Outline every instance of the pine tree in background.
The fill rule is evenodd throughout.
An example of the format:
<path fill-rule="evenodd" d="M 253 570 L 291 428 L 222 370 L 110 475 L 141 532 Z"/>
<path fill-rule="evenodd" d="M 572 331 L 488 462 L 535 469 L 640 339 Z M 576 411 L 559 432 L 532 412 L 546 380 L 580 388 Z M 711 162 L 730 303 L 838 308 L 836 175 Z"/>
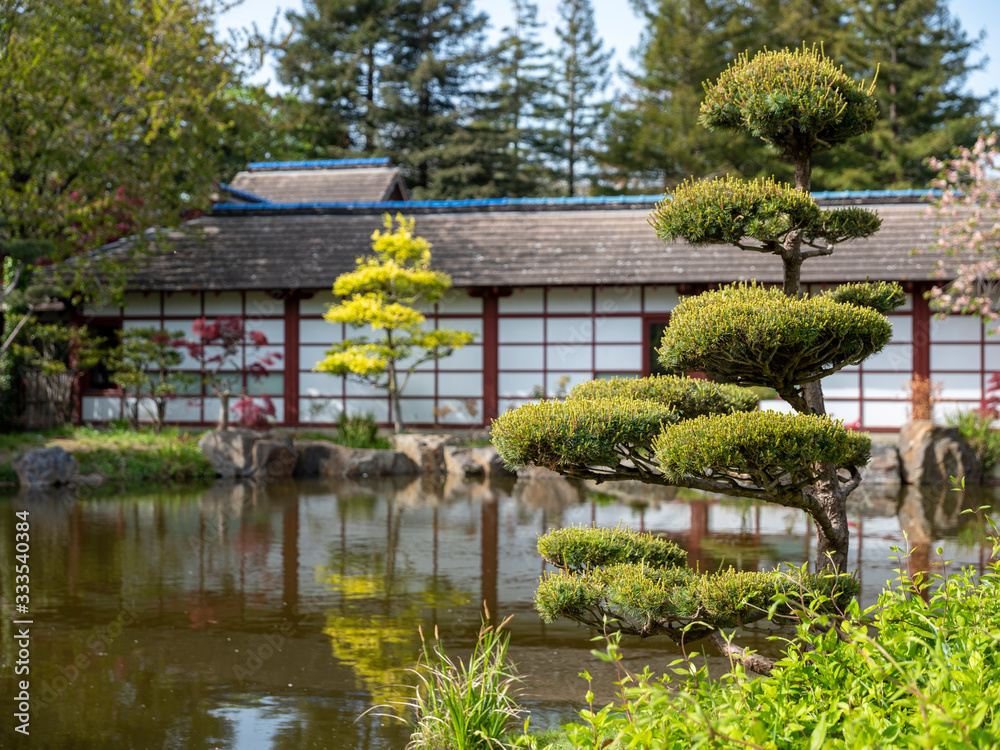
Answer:
<path fill-rule="evenodd" d="M 395 0 L 305 0 L 302 12 L 289 11 L 286 16 L 295 33 L 289 41 L 281 45 L 277 68 L 278 79 L 295 93 L 289 98 L 290 108 L 298 113 L 298 136 L 308 155 L 338 157 L 360 153 L 373 154 L 379 144 L 380 102 L 378 90 L 389 53 L 390 28 L 388 24 Z"/>
<path fill-rule="evenodd" d="M 554 88 L 553 123 L 560 134 L 552 149 L 553 156 L 566 167 L 561 176 L 566 180 L 568 196 L 576 195 L 582 167 L 590 162 L 589 148 L 596 135 L 600 124 L 599 115 L 605 104 L 602 97 L 610 79 L 609 66 L 614 50 L 603 51 L 603 43 L 596 30 L 591 0 L 560 0 L 558 11 L 561 22 L 555 30 L 559 43 L 555 51 L 551 77 Z"/>
<path fill-rule="evenodd" d="M 604 133 L 605 149 L 600 158 L 604 168 L 603 192 L 661 192 L 690 177 L 705 177 L 734 171 L 752 177 L 765 170 L 772 158 L 764 146 L 747 138 L 710 132 L 697 125 L 705 80 L 717 77 L 737 55 L 758 43 L 756 19 L 739 0 L 634 0 L 633 6 L 647 21 L 639 48 L 634 52 L 639 71 L 625 74 L 630 85 L 623 102 L 612 109 Z"/>
<path fill-rule="evenodd" d="M 550 99 L 552 88 L 548 80 L 549 52 L 537 37 L 544 26 L 538 19 L 538 5 L 528 0 L 511 0 L 514 23 L 502 30 L 502 36 L 494 52 L 495 64 L 492 68 L 497 82 L 490 95 L 490 117 L 502 142 L 501 151 L 504 157 L 505 172 L 494 176 L 499 195 L 520 196 L 538 195 L 543 192 L 551 178 L 551 172 L 541 159 L 552 136 L 552 117 Z"/>
<path fill-rule="evenodd" d="M 492 161 L 495 156 L 495 142 L 488 127 L 472 128 L 467 127 L 481 106 L 484 54 L 484 31 L 489 17 L 475 11 L 472 0 L 398 0 L 391 19 L 392 44 L 382 88 L 385 104 L 382 120 L 386 149 L 402 165 L 414 198 L 451 198 L 474 197 L 487 190 L 492 177 Z"/>
<path fill-rule="evenodd" d="M 819 189 L 925 188 L 935 172 L 926 164 L 929 157 L 949 151 L 955 144 L 972 145 L 978 134 L 990 128 L 987 118 L 989 97 L 979 97 L 965 91 L 968 75 L 983 65 L 970 59 L 983 38 L 969 39 L 958 20 L 949 13 L 947 0 L 845 0 L 851 43 L 846 49 L 850 59 L 845 66 L 849 73 L 871 79 L 878 69 L 878 95 L 881 119 L 871 135 L 817 161 L 815 177 Z"/>

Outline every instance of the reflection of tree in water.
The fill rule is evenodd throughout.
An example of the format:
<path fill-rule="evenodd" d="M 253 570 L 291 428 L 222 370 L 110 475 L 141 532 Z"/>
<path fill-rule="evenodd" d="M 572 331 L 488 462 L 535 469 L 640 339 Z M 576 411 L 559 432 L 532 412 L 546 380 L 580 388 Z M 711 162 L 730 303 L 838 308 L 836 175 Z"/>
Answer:
<path fill-rule="evenodd" d="M 452 589 L 436 572 L 428 576 L 419 576 L 409 567 L 401 567 L 396 561 L 403 508 L 390 497 L 387 501 L 385 550 L 356 551 L 347 549 L 346 530 L 347 513 L 341 513 L 341 545 L 330 565 L 317 567 L 317 579 L 336 594 L 336 603 L 326 611 L 323 632 L 330 637 L 334 658 L 352 668 L 361 687 L 369 693 L 373 704 L 387 703 L 400 697 L 400 686 L 412 682 L 407 665 L 415 664 L 420 652 L 417 625 L 434 628 L 427 615 L 439 609 L 467 604 L 473 595 Z M 435 559 L 437 550 L 437 509 L 435 505 L 434 525 Z"/>
<path fill-rule="evenodd" d="M 906 567 L 911 578 L 927 580 L 931 572 L 935 540 L 947 537 L 958 537 L 959 545 L 971 547 L 980 546 L 980 573 L 984 570 L 987 561 L 984 556 L 985 542 L 981 522 L 972 514 L 962 514 L 966 510 L 973 510 L 987 505 L 992 513 L 995 504 L 993 493 L 986 489 L 978 487 L 956 492 L 947 487 L 924 487 L 906 486 L 899 495 L 897 513 L 901 529 L 905 533 L 908 553 Z"/>

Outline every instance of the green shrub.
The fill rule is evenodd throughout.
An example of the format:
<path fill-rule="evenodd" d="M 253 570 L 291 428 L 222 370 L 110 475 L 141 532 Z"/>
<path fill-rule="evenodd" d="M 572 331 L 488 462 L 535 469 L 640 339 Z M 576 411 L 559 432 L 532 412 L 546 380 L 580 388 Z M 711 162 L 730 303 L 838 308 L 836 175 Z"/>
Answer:
<path fill-rule="evenodd" d="M 491 430 L 492 440 L 505 464 L 510 467 L 534 464 L 556 470 L 584 466 L 615 466 L 619 460 L 619 447 L 625 445 L 649 447 L 663 425 L 677 420 L 677 414 L 668 406 L 645 400 L 633 400 L 620 397 L 594 400 L 546 401 L 526 405 L 503 414 L 492 422 Z"/>
<path fill-rule="evenodd" d="M 720 681 L 710 679 L 707 668 L 679 660 L 671 664 L 667 674 L 658 679 L 648 672 L 627 678 L 623 699 L 601 709 L 582 712 L 583 723 L 563 728 L 570 746 L 584 750 L 642 748 L 661 750 L 767 748 L 771 750 L 827 749 L 840 750 L 958 748 L 1000 749 L 1000 592 L 1000 571 L 994 562 L 982 577 L 969 568 L 945 579 L 935 574 L 933 584 L 917 587 L 904 574 L 882 593 L 876 606 L 863 610 L 851 600 L 837 625 L 818 611 L 824 605 L 818 597 L 771 677 L 751 679 L 740 667 Z M 619 661 L 622 656 L 613 638 L 604 659 Z"/>
<path fill-rule="evenodd" d="M 993 424 L 996 419 L 996 415 L 988 411 L 982 411 L 977 409 L 959 411 L 947 416 L 947 423 L 958 428 L 959 432 L 978 456 L 984 473 L 989 473 L 1000 461 L 1000 431 L 993 428 Z"/>
<path fill-rule="evenodd" d="M 662 568 L 685 565 L 686 553 L 675 543 L 649 533 L 639 534 L 623 528 L 597 528 L 569 527 L 552 531 L 539 538 L 537 545 L 538 551 L 546 561 L 558 568 L 575 571 L 621 563 L 645 563 L 649 566 Z"/>
<path fill-rule="evenodd" d="M 389 444 L 386 439 L 378 437 L 378 425 L 373 414 L 367 413 L 362 415 L 350 416 L 345 412 L 341 412 L 338 418 L 337 426 L 338 434 L 335 442 L 346 447 L 365 449 L 377 448 L 381 449 L 388 448 Z"/>
<path fill-rule="evenodd" d="M 871 444 L 869 435 L 845 429 L 841 422 L 822 416 L 761 411 L 705 416 L 667 426 L 653 444 L 663 474 L 672 479 L 687 475 L 704 476 L 707 470 L 715 474 L 736 476 L 748 474 L 756 481 L 766 486 L 787 473 L 795 482 L 809 484 L 815 480 L 816 463 L 829 462 L 839 467 L 864 466 L 869 459 Z"/>
<path fill-rule="evenodd" d="M 715 383 L 708 380 L 668 375 L 664 376 L 654 376 L 644 378 L 622 378 L 598 379 L 584 382 L 573 388 L 568 397 L 569 401 L 589 399 L 610 399 L 645 400 L 655 402 L 676 412 L 679 419 L 686 419 L 706 414 L 724 414 L 736 411 L 754 411 L 760 402 L 755 393 L 747 389 L 736 386 Z"/>
<path fill-rule="evenodd" d="M 780 288 L 768 288 L 752 283 L 740 283 L 684 300 L 675 309 L 661 343 L 660 360 L 665 367 L 685 371 L 704 371 L 717 380 L 740 385 L 773 387 L 786 398 L 802 384 L 817 380 L 846 366 L 856 364 L 882 349 L 891 338 L 893 328 L 885 316 L 869 308 L 838 303 L 828 297 L 795 298 L 785 295 Z"/>

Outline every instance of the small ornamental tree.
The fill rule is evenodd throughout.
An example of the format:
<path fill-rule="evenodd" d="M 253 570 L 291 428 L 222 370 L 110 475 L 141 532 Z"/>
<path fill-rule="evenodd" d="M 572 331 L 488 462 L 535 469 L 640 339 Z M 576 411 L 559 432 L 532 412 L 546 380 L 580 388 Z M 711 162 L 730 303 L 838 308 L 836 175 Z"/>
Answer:
<path fill-rule="evenodd" d="M 728 178 L 681 184 L 653 210 L 650 221 L 659 237 L 700 246 L 723 243 L 780 257 L 784 268 L 783 288 L 741 283 L 683 300 L 674 310 L 659 350 L 661 364 L 674 371 L 707 373 L 715 382 L 673 376 L 591 382 L 576 387 L 565 402 L 542 402 L 505 413 L 493 422 L 493 439 L 508 465 L 541 465 L 570 476 L 600 481 L 629 479 L 751 498 L 805 511 L 815 523 L 817 537 L 816 578 L 802 574 L 721 572 L 707 576 L 684 569 L 682 552 L 651 558 L 655 540 L 622 531 L 579 530 L 542 537 L 539 551 L 564 572 L 543 579 L 535 601 L 544 618 L 566 617 L 594 625 L 609 617 L 621 631 L 645 636 L 664 632 L 677 640 L 710 637 L 739 660 L 746 657 L 719 633 L 720 629 L 764 619 L 781 621 L 788 607 L 818 601 L 821 608 L 832 609 L 858 591 L 857 581 L 846 574 L 849 537 L 845 498 L 860 482 L 859 468 L 869 461 L 870 438 L 826 416 L 820 380 L 877 352 L 890 340 L 892 328 L 884 314 L 906 299 L 899 285 L 884 283 L 850 284 L 812 297 L 801 293 L 801 266 L 809 258 L 830 254 L 839 242 L 872 235 L 881 224 L 877 214 L 857 208 L 820 209 L 809 194 L 812 156 L 871 130 L 878 112 L 871 85 L 852 80 L 814 48 L 741 57 L 707 88 L 700 121 L 709 128 L 742 132 L 764 140 L 794 164 L 796 185 Z M 756 412 L 756 399 L 742 386 L 774 388 L 796 413 Z M 769 668 L 757 658 L 745 664 L 760 672 Z"/>
<path fill-rule="evenodd" d="M 151 327 L 127 329 L 122 332 L 120 344 L 111 355 L 115 371 L 110 379 L 128 395 L 132 395 L 135 400 L 128 418 L 133 429 L 138 429 L 140 420 L 140 406 L 153 422 L 154 431 L 159 433 L 165 420 L 167 404 L 177 396 L 178 391 L 196 382 L 197 376 L 176 371 L 184 359 L 180 350 L 184 345 L 184 331 L 166 331 Z"/>
<path fill-rule="evenodd" d="M 373 334 L 347 338 L 330 349 L 326 358 L 315 366 L 314 370 L 349 377 L 388 392 L 395 432 L 400 433 L 404 426 L 400 397 L 414 371 L 423 363 L 445 357 L 474 340 L 473 333 L 446 329 L 424 330 L 425 318 L 413 305 L 434 304 L 452 285 L 448 274 L 431 270 L 430 243 L 413 233 L 415 221 L 397 214 L 395 230 L 393 220 L 387 213 L 384 218 L 384 231 L 377 230 L 372 234 L 374 257 L 359 258 L 355 270 L 342 275 L 334 282 L 333 293 L 341 299 L 325 313 L 324 318 L 331 323 L 346 324 L 354 329 L 369 328 Z"/>
<path fill-rule="evenodd" d="M 192 339 L 182 342 L 192 356 L 202 362 L 202 381 L 220 401 L 218 430 L 229 429 L 229 400 L 234 393 L 241 395 L 238 412 L 244 426 L 255 428 L 263 426 L 264 417 L 275 414 L 273 405 L 265 395 L 263 408 L 254 408 L 252 398 L 245 392 L 244 375 L 256 378 L 264 377 L 282 356 L 279 352 L 260 353 L 259 349 L 267 345 L 267 338 L 262 332 L 247 329 L 243 318 L 236 316 L 221 316 L 209 324 L 205 317 L 195 320 L 192 326 Z"/>

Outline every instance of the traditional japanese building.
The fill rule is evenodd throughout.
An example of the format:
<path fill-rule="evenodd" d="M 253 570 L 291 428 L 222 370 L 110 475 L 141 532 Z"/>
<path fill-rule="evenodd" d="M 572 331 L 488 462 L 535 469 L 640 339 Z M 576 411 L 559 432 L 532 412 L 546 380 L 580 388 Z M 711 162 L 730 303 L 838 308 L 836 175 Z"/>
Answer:
<path fill-rule="evenodd" d="M 415 373 L 402 398 L 408 427 L 482 426 L 501 411 L 592 378 L 646 375 L 657 370 L 655 348 L 679 297 L 741 279 L 781 283 L 782 267 L 779 257 L 722 246 L 700 247 L 659 241 L 646 219 L 659 197 L 410 201 L 399 173 L 384 160 L 252 164 L 228 186 L 213 212 L 171 235 L 169 251 L 146 258 L 132 276 L 125 307 L 84 310 L 88 323 L 104 330 L 144 326 L 187 331 L 198 316 L 241 315 L 270 341 L 267 350 L 282 353 L 281 367 L 260 380 L 246 379 L 246 392 L 271 396 L 281 426 L 330 425 L 341 411 L 372 414 L 388 423 L 388 397 L 349 380 L 311 371 L 330 345 L 348 332 L 323 320 L 334 280 L 370 250 L 370 239 L 386 212 L 416 217 L 416 231 L 432 243 L 433 266 L 450 274 L 455 288 L 427 314 L 428 325 L 464 329 L 478 334 L 475 343 Z M 878 210 L 884 225 L 874 237 L 840 245 L 832 255 L 806 261 L 802 278 L 810 291 L 866 279 L 900 281 L 907 291 L 907 304 L 891 315 L 894 338 L 881 354 L 823 380 L 831 414 L 872 430 L 894 430 L 908 418 L 907 382 L 916 374 L 929 377 L 938 387 L 937 415 L 979 404 L 987 378 L 1000 367 L 1000 337 L 989 337 L 977 317 L 934 320 L 924 298 L 937 257 L 930 250 L 938 224 L 918 191 L 815 193 L 823 206 L 862 205 Z M 120 416 L 124 396 L 96 378 L 83 392 L 80 417 L 86 421 L 106 421 Z M 170 403 L 168 420 L 189 425 L 212 425 L 219 409 L 214 400 L 199 389 Z M 183 367 L 197 372 L 201 363 L 188 359 Z"/>

